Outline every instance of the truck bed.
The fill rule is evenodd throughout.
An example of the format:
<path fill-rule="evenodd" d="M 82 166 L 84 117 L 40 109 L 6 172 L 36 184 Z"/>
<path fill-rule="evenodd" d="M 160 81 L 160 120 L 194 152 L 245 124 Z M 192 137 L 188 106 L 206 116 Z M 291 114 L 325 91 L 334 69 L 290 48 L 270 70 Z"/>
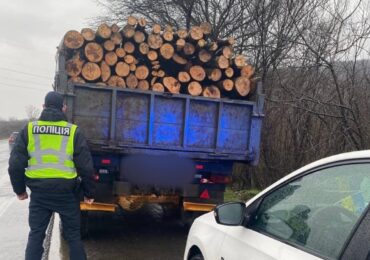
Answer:
<path fill-rule="evenodd" d="M 255 164 L 258 159 L 263 111 L 263 96 L 259 94 L 256 102 L 236 100 L 214 99 L 177 94 L 162 93 L 111 87 L 104 87 L 91 84 L 84 84 L 68 83 L 68 88 L 56 84 L 56 90 L 68 96 L 67 101 L 70 119 L 82 129 L 94 151 L 107 151 L 128 154 L 140 153 L 155 155 L 173 153 L 192 158 L 245 161 Z"/>

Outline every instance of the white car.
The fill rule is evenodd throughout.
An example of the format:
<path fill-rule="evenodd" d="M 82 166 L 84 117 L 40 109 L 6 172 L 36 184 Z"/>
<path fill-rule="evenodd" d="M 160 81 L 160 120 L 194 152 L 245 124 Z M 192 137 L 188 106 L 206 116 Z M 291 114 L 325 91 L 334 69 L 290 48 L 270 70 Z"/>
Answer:
<path fill-rule="evenodd" d="M 270 260 L 274 259 L 287 260 L 314 260 L 321 259 L 370 260 L 370 212 L 369 208 L 370 194 L 370 150 L 342 154 L 326 158 L 310 164 L 288 175 L 263 191 L 246 203 L 233 202 L 217 206 L 214 211 L 201 216 L 195 220 L 189 232 L 185 252 L 184 260 Z"/>

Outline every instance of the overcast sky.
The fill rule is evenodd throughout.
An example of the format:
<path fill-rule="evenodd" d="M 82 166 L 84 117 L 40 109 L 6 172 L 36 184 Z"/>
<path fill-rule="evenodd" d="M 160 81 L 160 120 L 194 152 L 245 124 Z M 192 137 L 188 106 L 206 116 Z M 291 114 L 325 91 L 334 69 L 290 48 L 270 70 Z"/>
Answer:
<path fill-rule="evenodd" d="M 11 117 L 22 118 L 26 118 L 25 107 L 32 105 L 42 109 L 43 99 L 46 93 L 51 90 L 55 71 L 55 59 L 56 49 L 66 32 L 71 29 L 80 30 L 88 25 L 88 19 L 94 16 L 98 15 L 99 9 L 93 0 L 14 0 L 9 1 L 3 0 L 0 3 L 0 91 L 0 118 L 7 119 Z"/>

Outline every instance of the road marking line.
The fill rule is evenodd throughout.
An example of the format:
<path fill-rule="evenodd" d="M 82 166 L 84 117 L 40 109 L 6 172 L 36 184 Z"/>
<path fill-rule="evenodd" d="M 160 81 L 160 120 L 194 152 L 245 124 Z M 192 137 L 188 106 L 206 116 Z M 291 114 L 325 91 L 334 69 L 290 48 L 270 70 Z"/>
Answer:
<path fill-rule="evenodd" d="M 1 204 L 0 205 L 0 219 L 2 216 L 7 210 L 10 206 L 15 200 L 15 197 L 11 197 L 13 198 L 8 198 Z"/>

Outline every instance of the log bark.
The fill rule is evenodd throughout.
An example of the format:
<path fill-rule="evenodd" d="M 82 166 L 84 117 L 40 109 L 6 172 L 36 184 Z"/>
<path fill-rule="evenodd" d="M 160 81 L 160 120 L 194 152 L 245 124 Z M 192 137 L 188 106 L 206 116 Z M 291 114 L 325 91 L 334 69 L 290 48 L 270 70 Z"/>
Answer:
<path fill-rule="evenodd" d="M 191 27 L 190 31 L 189 35 L 190 33 L 190 38 L 193 40 L 197 41 L 203 38 L 203 29 L 202 31 L 201 27 L 197 26 L 192 26 L 194 27 Z"/>
<path fill-rule="evenodd" d="M 115 71 L 117 75 L 121 77 L 125 77 L 129 75 L 130 71 L 130 68 L 128 64 L 124 62 L 118 62 L 115 67 Z"/>
<path fill-rule="evenodd" d="M 134 41 L 139 44 L 144 42 L 146 38 L 145 34 L 141 31 L 136 31 L 134 35 Z"/>
<path fill-rule="evenodd" d="M 93 42 L 86 44 L 84 51 L 85 56 L 89 62 L 99 62 L 103 59 L 104 53 L 103 48 L 97 43 Z"/>
<path fill-rule="evenodd" d="M 111 77 L 111 70 L 109 66 L 110 65 L 107 65 L 103 60 L 100 65 L 101 73 L 101 79 L 104 83 L 105 82 Z"/>
<path fill-rule="evenodd" d="M 205 97 L 216 98 L 220 98 L 221 96 L 220 89 L 215 86 L 207 86 L 203 91 L 203 96 Z"/>
<path fill-rule="evenodd" d="M 151 81 L 150 82 L 150 86 L 152 86 L 157 82 L 158 78 L 156 77 L 152 77 Z"/>
<path fill-rule="evenodd" d="M 104 57 L 104 61 L 110 66 L 114 66 L 117 63 L 118 59 L 117 54 L 116 56 L 115 52 L 107 52 Z"/>
<path fill-rule="evenodd" d="M 188 93 L 193 96 L 197 96 L 201 95 L 203 90 L 201 85 L 200 83 L 196 81 L 193 81 L 188 84 L 187 89 Z"/>
<path fill-rule="evenodd" d="M 240 77 L 238 77 L 235 81 L 235 88 L 237 92 L 240 96 L 244 97 L 248 95 L 250 91 L 250 79 L 249 81 L 248 77 L 242 76 Z"/>
<path fill-rule="evenodd" d="M 163 79 L 163 83 L 164 85 L 170 93 L 174 93 L 178 94 L 180 91 L 181 84 L 179 82 L 176 78 L 172 77 L 164 77 Z"/>
<path fill-rule="evenodd" d="M 97 36 L 103 39 L 109 39 L 111 36 L 112 32 L 111 28 L 106 24 L 104 23 L 100 25 L 99 26 L 96 33 Z"/>
<path fill-rule="evenodd" d="M 195 66 L 191 66 L 190 70 L 189 72 L 192 78 L 197 81 L 203 81 L 205 79 L 206 75 L 206 73 L 203 67 L 196 65 Z"/>
<path fill-rule="evenodd" d="M 135 63 L 135 57 L 132 55 L 128 54 L 124 57 L 124 61 L 128 64 L 131 64 Z"/>
<path fill-rule="evenodd" d="M 78 52 L 75 56 L 66 62 L 66 71 L 68 76 L 72 77 L 76 77 L 80 75 L 83 67 L 84 62 L 80 57 L 79 53 Z"/>
<path fill-rule="evenodd" d="M 231 78 L 233 77 L 234 73 L 234 69 L 230 67 L 228 68 L 226 68 L 224 72 L 226 77 Z"/>
<path fill-rule="evenodd" d="M 114 32 L 113 34 L 112 32 L 111 39 L 110 37 L 111 41 L 113 41 L 115 45 L 120 45 L 122 42 L 123 41 L 122 36 L 119 32 Z"/>
<path fill-rule="evenodd" d="M 125 50 L 122 48 L 117 48 L 115 51 L 116 54 L 118 58 L 124 58 L 124 57 L 126 54 Z"/>
<path fill-rule="evenodd" d="M 148 43 L 149 47 L 156 50 L 157 49 L 158 49 L 162 46 L 163 42 L 163 41 L 162 37 L 158 34 L 150 34 L 148 38 Z"/>
<path fill-rule="evenodd" d="M 143 42 L 141 44 L 140 42 L 139 48 L 139 52 L 144 55 L 147 55 L 149 52 L 149 45 L 147 43 Z"/>
<path fill-rule="evenodd" d="M 255 69 L 250 65 L 245 65 L 247 66 L 243 66 L 240 71 L 241 75 L 241 76 L 245 76 L 249 78 L 249 79 L 254 75 L 255 71 Z"/>
<path fill-rule="evenodd" d="M 195 48 L 193 44 L 186 42 L 183 50 L 184 54 L 188 56 L 193 55 L 195 51 Z"/>
<path fill-rule="evenodd" d="M 74 30 L 69 30 L 65 35 L 63 41 L 64 46 L 70 49 L 78 49 L 83 46 L 84 42 L 84 37 L 79 32 Z"/>
<path fill-rule="evenodd" d="M 116 87 L 120 87 L 125 88 L 126 86 L 125 80 L 121 77 L 117 76 L 113 75 L 115 76 L 111 76 L 107 82 L 108 85 L 111 86 Z"/>
<path fill-rule="evenodd" d="M 184 83 L 186 83 L 190 81 L 191 79 L 190 75 L 188 75 L 190 74 L 184 71 L 180 71 L 178 74 L 178 78 L 179 82 Z"/>
<path fill-rule="evenodd" d="M 158 59 L 158 53 L 156 51 L 152 50 L 150 50 L 147 55 L 147 56 L 150 61 L 154 61 Z"/>
<path fill-rule="evenodd" d="M 135 49 L 135 45 L 131 42 L 125 42 L 125 45 L 124 43 L 123 47 L 126 53 L 130 54 L 134 53 Z"/>
<path fill-rule="evenodd" d="M 171 59 L 173 56 L 175 51 L 174 50 L 173 46 L 171 44 L 167 43 L 163 44 L 160 48 L 160 53 L 163 58 L 167 60 Z"/>
<path fill-rule="evenodd" d="M 165 89 L 164 88 L 163 84 L 159 83 L 155 83 L 154 85 L 153 83 L 151 90 L 152 88 L 152 91 L 160 92 L 164 92 Z"/>
<path fill-rule="evenodd" d="M 104 49 L 109 52 L 109 51 L 113 51 L 115 48 L 115 43 L 111 40 L 106 40 L 103 44 Z"/>
<path fill-rule="evenodd" d="M 139 80 L 137 88 L 141 90 L 149 90 L 149 82 L 146 80 Z"/>
<path fill-rule="evenodd" d="M 184 58 L 175 53 L 172 58 L 173 59 L 175 63 L 182 65 L 186 65 L 188 61 Z"/>
<path fill-rule="evenodd" d="M 134 74 L 130 73 L 128 77 L 126 79 L 126 86 L 131 89 L 135 89 L 136 88 L 138 84 L 138 80 Z"/>
<path fill-rule="evenodd" d="M 83 28 L 81 31 L 81 35 L 82 35 L 85 41 L 90 42 L 95 40 L 95 31 L 90 28 Z"/>
<path fill-rule="evenodd" d="M 201 62 L 206 63 L 208 63 L 212 58 L 212 54 L 206 50 L 202 49 L 203 50 L 200 50 L 198 54 L 198 58 Z"/>
<path fill-rule="evenodd" d="M 81 74 L 84 79 L 88 81 L 94 81 L 101 77 L 101 72 L 100 68 L 96 63 L 88 62 L 83 65 L 83 66 Z"/>
<path fill-rule="evenodd" d="M 145 80 L 149 75 L 149 70 L 147 66 L 143 65 L 136 67 L 135 75 L 138 80 Z"/>
<path fill-rule="evenodd" d="M 222 76 L 222 71 L 220 69 L 216 68 L 214 69 L 208 69 L 207 72 L 208 79 L 212 81 L 216 82 L 220 80 Z"/>
<path fill-rule="evenodd" d="M 95 84 L 95 85 L 100 86 L 107 86 L 107 83 L 103 82 L 98 82 L 96 83 Z"/>

